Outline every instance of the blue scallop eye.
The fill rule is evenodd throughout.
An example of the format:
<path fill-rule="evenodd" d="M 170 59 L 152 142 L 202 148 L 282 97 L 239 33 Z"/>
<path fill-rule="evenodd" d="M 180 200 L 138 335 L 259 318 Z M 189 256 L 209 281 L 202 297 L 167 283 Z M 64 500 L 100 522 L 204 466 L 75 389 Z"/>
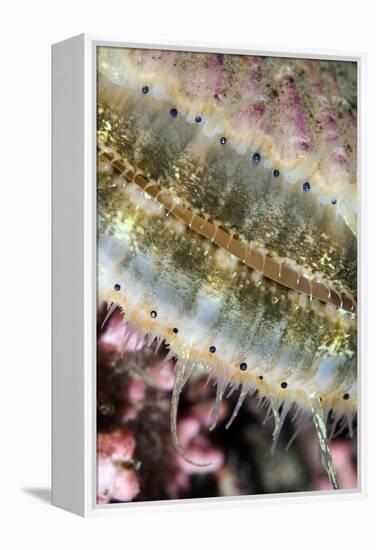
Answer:
<path fill-rule="evenodd" d="M 247 370 L 248 366 L 247 363 L 243 362 L 244 363 L 241 363 L 239 367 L 240 369 L 240 370 L 244 371 Z"/>
<path fill-rule="evenodd" d="M 142 88 L 142 92 L 143 94 L 147 94 L 149 91 L 149 87 L 147 86 L 143 86 Z"/>
<path fill-rule="evenodd" d="M 273 172 L 273 176 L 275 177 L 279 177 L 280 173 L 278 169 L 275 169 Z"/>
<path fill-rule="evenodd" d="M 175 118 L 176 116 L 177 118 L 178 112 L 176 108 L 172 108 L 170 111 L 170 115 Z"/>
<path fill-rule="evenodd" d="M 332 205 L 335 205 L 337 202 L 336 198 L 335 200 L 334 198 L 331 202 Z"/>
<path fill-rule="evenodd" d="M 195 118 L 195 122 L 198 124 L 202 122 L 202 117 L 200 116 L 196 116 Z"/>
<path fill-rule="evenodd" d="M 222 145 L 226 144 L 227 140 L 226 137 L 222 137 L 220 138 L 220 142 Z"/>
<path fill-rule="evenodd" d="M 216 351 L 216 347 L 214 346 L 210 346 L 209 350 L 211 354 L 212 353 L 215 353 Z"/>
<path fill-rule="evenodd" d="M 311 187 L 310 183 L 309 182 L 305 182 L 303 185 L 303 191 L 307 192 L 310 191 Z"/>
<path fill-rule="evenodd" d="M 260 162 L 261 158 L 260 154 L 258 153 L 254 153 L 252 157 L 252 161 L 256 164 L 258 164 Z"/>

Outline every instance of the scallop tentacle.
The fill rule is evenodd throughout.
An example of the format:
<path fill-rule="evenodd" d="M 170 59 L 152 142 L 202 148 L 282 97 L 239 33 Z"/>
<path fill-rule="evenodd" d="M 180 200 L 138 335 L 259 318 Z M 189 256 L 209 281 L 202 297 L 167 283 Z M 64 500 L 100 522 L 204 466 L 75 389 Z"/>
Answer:
<path fill-rule="evenodd" d="M 187 366 L 184 361 L 178 360 L 176 364 L 175 376 L 172 397 L 170 416 L 171 429 L 172 439 L 174 446 L 180 455 L 189 463 L 198 467 L 206 467 L 211 465 L 211 462 L 203 463 L 198 463 L 189 458 L 181 446 L 178 436 L 177 427 L 177 422 L 178 410 L 180 395 L 184 386 L 185 378 L 185 373 Z"/>

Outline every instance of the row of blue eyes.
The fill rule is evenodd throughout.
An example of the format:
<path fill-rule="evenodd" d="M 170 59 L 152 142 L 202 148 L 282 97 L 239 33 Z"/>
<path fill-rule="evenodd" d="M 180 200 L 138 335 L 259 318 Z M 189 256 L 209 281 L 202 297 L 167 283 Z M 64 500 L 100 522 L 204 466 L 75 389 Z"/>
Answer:
<path fill-rule="evenodd" d="M 248 367 L 247 363 L 243 362 L 239 365 L 240 370 L 245 371 Z M 150 313 L 150 317 L 154 319 L 157 317 L 157 313 L 154 309 Z M 120 284 L 116 283 L 114 286 L 114 290 L 118 292 L 122 289 L 121 288 Z M 214 354 L 217 350 L 215 346 L 210 346 L 209 349 L 210 353 Z M 281 388 L 284 389 L 288 388 L 288 383 L 284 380 L 281 384 Z M 350 396 L 347 392 L 343 396 L 343 400 L 348 400 Z M 176 334 L 178 333 L 177 327 L 173 328 L 173 332 Z M 258 379 L 263 380 L 263 376 L 261 374 Z"/>
<path fill-rule="evenodd" d="M 261 160 L 261 155 L 258 153 L 254 153 L 252 157 L 253 164 L 258 164 Z M 304 182 L 301 189 L 305 192 L 309 192 L 311 189 L 311 184 L 308 182 Z M 178 114 L 178 110 L 175 108 L 170 109 L 170 115 L 174 118 L 176 118 Z M 277 178 L 280 176 L 280 171 L 277 169 L 273 169 L 273 176 Z M 222 145 L 225 145 L 227 142 L 227 138 L 223 136 L 219 140 Z M 196 116 L 194 121 L 198 124 L 202 122 L 202 116 Z M 144 86 L 141 93 L 146 94 L 150 91 L 148 86 Z M 334 205 L 338 202 L 335 198 L 330 202 Z"/>

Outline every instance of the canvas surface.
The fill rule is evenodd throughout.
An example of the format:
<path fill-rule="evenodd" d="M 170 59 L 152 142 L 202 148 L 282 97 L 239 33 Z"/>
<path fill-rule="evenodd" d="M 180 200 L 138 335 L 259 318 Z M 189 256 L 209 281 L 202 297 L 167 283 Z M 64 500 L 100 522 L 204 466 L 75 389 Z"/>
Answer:
<path fill-rule="evenodd" d="M 97 217 L 98 245 L 97 418 L 97 501 L 102 503 L 344 489 L 357 487 L 356 426 L 357 396 L 357 163 L 357 66 L 352 62 L 99 47 L 97 51 Z"/>

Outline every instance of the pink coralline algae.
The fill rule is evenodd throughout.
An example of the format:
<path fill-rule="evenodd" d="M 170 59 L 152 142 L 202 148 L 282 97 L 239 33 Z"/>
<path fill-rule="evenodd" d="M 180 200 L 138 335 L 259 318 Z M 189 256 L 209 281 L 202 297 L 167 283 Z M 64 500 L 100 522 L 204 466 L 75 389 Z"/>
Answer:
<path fill-rule="evenodd" d="M 97 449 L 98 485 L 98 495 L 97 502 L 100 504 L 108 503 L 111 499 L 122 501 L 129 501 L 136 497 L 139 492 L 139 484 L 137 476 L 133 468 L 133 456 L 135 445 L 135 440 L 133 436 L 130 432 L 123 428 L 110 433 L 102 434 L 98 434 Z"/>

